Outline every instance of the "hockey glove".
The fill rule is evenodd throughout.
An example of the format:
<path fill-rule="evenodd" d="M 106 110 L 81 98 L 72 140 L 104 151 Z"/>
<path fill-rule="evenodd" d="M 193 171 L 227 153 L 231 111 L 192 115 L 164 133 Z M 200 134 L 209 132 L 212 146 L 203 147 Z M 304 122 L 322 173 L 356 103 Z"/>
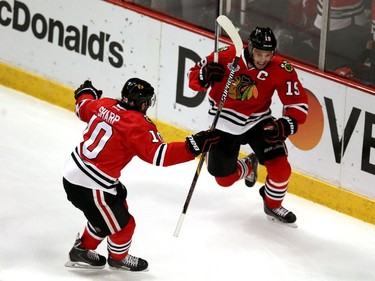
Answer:
<path fill-rule="evenodd" d="M 204 87 L 208 87 L 211 86 L 216 82 L 222 82 L 226 70 L 224 66 L 219 63 L 211 62 L 200 68 L 199 79 L 200 84 Z"/>
<path fill-rule="evenodd" d="M 96 100 L 100 98 L 102 94 L 102 90 L 98 90 L 92 85 L 91 81 L 87 80 L 75 90 L 74 95 L 74 96 L 76 100 L 83 94 L 91 94 Z"/>
<path fill-rule="evenodd" d="M 210 149 L 211 145 L 216 144 L 219 140 L 219 136 L 216 131 L 212 131 L 208 130 L 206 131 L 202 131 L 195 134 L 187 137 L 185 142 L 190 152 L 196 156 L 204 152 L 206 152 Z"/>
<path fill-rule="evenodd" d="M 288 136 L 293 134 L 297 132 L 298 125 L 297 124 L 296 120 L 288 116 L 283 116 L 283 117 L 273 120 L 264 126 L 263 129 L 265 136 L 266 141 L 269 142 L 275 142 L 284 141 Z"/>

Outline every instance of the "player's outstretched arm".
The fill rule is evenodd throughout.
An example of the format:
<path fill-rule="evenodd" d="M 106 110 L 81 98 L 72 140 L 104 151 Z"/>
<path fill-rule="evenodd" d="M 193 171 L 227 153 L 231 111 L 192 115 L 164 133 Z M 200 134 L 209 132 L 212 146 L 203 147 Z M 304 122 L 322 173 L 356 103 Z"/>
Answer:
<path fill-rule="evenodd" d="M 219 136 L 216 131 L 206 130 L 207 131 L 202 131 L 195 134 L 187 137 L 185 142 L 190 152 L 196 156 L 197 156 L 208 151 L 212 145 L 216 144 L 219 140 Z"/>

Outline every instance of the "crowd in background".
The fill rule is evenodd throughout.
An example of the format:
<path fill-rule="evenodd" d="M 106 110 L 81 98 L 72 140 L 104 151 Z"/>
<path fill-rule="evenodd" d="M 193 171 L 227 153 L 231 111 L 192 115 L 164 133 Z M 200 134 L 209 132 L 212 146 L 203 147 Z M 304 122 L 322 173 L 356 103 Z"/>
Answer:
<path fill-rule="evenodd" d="M 321 30 L 325 28 L 322 18 L 324 0 L 226 0 L 220 1 L 216 0 L 121 0 L 146 7 L 169 15 L 208 30 L 214 31 L 215 21 L 218 14 L 218 5 L 221 5 L 221 14 L 226 14 L 234 23 L 238 29 L 242 39 L 246 41 L 251 31 L 257 26 L 266 26 L 272 28 L 277 37 L 279 53 L 315 67 L 319 65 L 321 45 L 320 46 Z M 324 70 L 368 86 L 375 87 L 375 45 L 373 48 L 375 37 L 375 0 L 331 0 L 329 8 L 329 25 L 327 22 L 327 35 L 324 65 Z"/>

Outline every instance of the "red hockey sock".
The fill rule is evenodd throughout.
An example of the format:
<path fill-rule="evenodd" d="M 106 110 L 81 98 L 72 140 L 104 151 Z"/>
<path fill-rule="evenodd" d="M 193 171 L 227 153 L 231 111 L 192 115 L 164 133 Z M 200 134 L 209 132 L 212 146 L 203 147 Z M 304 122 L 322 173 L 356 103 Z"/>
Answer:
<path fill-rule="evenodd" d="M 215 177 L 216 182 L 221 186 L 224 187 L 228 187 L 232 185 L 237 181 L 244 178 L 249 175 L 252 170 L 251 166 L 246 162 L 242 159 L 238 159 L 237 164 L 236 170 L 231 174 L 227 176 L 223 177 Z"/>
<path fill-rule="evenodd" d="M 272 199 L 267 196 L 265 196 L 265 203 L 269 208 L 273 209 L 278 208 L 282 205 L 282 201 L 277 201 Z"/>
<path fill-rule="evenodd" d="M 131 216 L 129 221 L 127 225 L 118 232 L 115 233 L 109 236 L 107 241 L 109 254 L 114 260 L 121 260 L 126 257 L 126 256 L 131 245 L 133 233 L 136 225 L 133 216 Z"/>
<path fill-rule="evenodd" d="M 96 236 L 95 238 L 87 229 L 87 226 L 86 226 L 81 238 L 81 247 L 85 248 L 86 249 L 95 250 L 101 242 L 104 239 Z"/>
<path fill-rule="evenodd" d="M 270 208 L 279 208 L 281 205 L 286 193 L 290 175 L 291 173 L 291 168 L 286 156 L 281 156 L 265 162 L 265 164 L 268 173 L 265 186 L 266 192 L 265 201 L 266 205 Z"/>

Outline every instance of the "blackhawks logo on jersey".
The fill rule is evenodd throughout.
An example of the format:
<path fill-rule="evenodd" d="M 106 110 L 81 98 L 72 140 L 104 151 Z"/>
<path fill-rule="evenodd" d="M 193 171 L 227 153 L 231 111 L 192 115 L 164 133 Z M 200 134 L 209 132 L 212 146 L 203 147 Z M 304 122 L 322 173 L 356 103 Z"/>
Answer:
<path fill-rule="evenodd" d="M 292 72 L 294 68 L 293 67 L 290 63 L 284 60 L 283 60 L 280 66 L 288 72 Z"/>
<path fill-rule="evenodd" d="M 249 99 L 253 97 L 256 99 L 258 96 L 258 90 L 255 84 L 256 84 L 249 76 L 245 75 L 239 75 L 241 76 L 236 76 L 234 77 L 229 89 L 228 94 L 230 98 L 243 101 L 246 99 Z"/>

